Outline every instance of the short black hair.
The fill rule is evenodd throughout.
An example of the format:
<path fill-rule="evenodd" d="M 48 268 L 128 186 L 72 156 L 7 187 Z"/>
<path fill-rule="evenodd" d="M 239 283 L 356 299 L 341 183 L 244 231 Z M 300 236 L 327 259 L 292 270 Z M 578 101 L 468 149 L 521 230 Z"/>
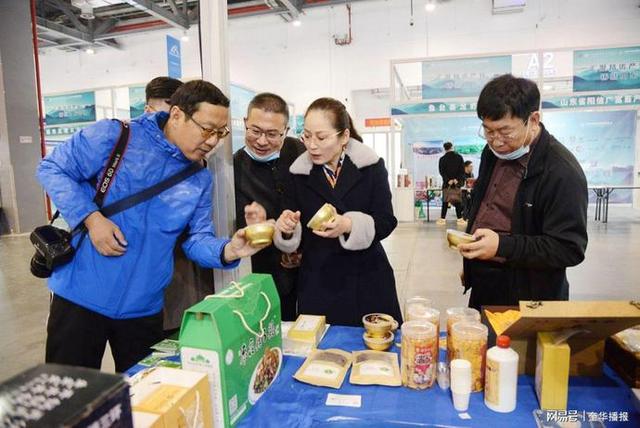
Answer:
<path fill-rule="evenodd" d="M 266 92 L 256 95 L 250 102 L 247 109 L 247 117 L 252 109 L 256 108 L 264 111 L 278 114 L 282 114 L 285 118 L 285 123 L 289 123 L 289 111 L 287 103 L 283 98 L 276 94 Z"/>
<path fill-rule="evenodd" d="M 198 109 L 200 103 L 205 102 L 215 105 L 228 108 L 230 104 L 229 100 L 220 89 L 211 83 L 203 80 L 194 80 L 185 83 L 171 96 L 170 101 L 171 106 L 177 106 L 186 114 L 190 116 L 194 114 Z"/>
<path fill-rule="evenodd" d="M 464 162 L 464 167 L 466 167 L 472 164 L 473 162 L 469 160 L 468 160 Z"/>
<path fill-rule="evenodd" d="M 535 82 L 527 79 L 515 77 L 509 73 L 495 78 L 490 81 L 485 85 L 480 94 L 477 105 L 477 115 L 481 119 L 499 120 L 509 115 L 519 118 L 526 121 L 532 113 L 539 110 L 540 102 L 540 93 Z"/>
<path fill-rule="evenodd" d="M 160 76 L 153 79 L 145 86 L 145 97 L 147 104 L 150 99 L 163 99 L 168 100 L 175 93 L 177 89 L 183 85 L 183 82 L 174 78 L 164 76 Z"/>
<path fill-rule="evenodd" d="M 446 151 L 450 150 L 453 146 L 454 145 L 450 142 L 445 142 L 443 145 L 444 150 Z"/>

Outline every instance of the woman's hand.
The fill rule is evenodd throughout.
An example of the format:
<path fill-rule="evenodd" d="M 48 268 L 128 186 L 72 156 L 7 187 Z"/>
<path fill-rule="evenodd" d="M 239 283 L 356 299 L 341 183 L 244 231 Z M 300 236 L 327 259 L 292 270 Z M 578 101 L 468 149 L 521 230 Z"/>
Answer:
<path fill-rule="evenodd" d="M 323 223 L 324 231 L 318 231 L 314 230 L 313 233 L 319 236 L 326 238 L 337 238 L 342 235 L 351 233 L 352 227 L 352 222 L 350 218 L 342 215 L 337 214 L 333 221 Z"/>
<path fill-rule="evenodd" d="M 300 211 L 294 212 L 290 210 L 284 210 L 276 222 L 276 227 L 282 234 L 289 235 L 293 234 L 297 225 L 300 221 L 300 217 L 301 215 Z"/>

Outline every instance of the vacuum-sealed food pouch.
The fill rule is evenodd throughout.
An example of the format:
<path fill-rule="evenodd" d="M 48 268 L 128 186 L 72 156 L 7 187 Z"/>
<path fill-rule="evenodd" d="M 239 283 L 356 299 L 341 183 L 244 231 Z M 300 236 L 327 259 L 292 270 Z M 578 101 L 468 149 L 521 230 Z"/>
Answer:
<path fill-rule="evenodd" d="M 353 361 L 353 365 L 349 380 L 351 384 L 367 385 L 401 386 L 401 379 L 398 358 L 398 354 L 391 352 L 369 351 L 356 351 L 352 353 Z"/>
<path fill-rule="evenodd" d="M 318 386 L 324 386 L 339 389 L 351 364 L 351 354 L 347 352 L 337 349 L 331 349 L 321 350 L 315 349 L 309 356 L 295 374 L 294 378 L 302 382 Z"/>

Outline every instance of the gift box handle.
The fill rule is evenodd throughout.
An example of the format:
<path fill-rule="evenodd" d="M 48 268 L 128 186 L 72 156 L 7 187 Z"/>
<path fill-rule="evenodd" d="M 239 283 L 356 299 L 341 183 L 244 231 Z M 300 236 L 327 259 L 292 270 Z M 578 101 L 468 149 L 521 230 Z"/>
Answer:
<path fill-rule="evenodd" d="M 261 338 L 265 335 L 264 326 L 263 324 L 269 315 L 271 309 L 271 305 L 270 300 L 266 293 L 262 292 L 259 293 L 263 296 L 267 303 L 267 308 L 264 315 L 260 320 L 259 324 L 260 328 L 260 333 L 253 330 L 248 324 L 245 319 L 243 314 L 237 310 L 233 310 L 233 313 L 237 315 L 240 319 L 244 328 L 249 332 L 256 336 L 256 337 Z"/>

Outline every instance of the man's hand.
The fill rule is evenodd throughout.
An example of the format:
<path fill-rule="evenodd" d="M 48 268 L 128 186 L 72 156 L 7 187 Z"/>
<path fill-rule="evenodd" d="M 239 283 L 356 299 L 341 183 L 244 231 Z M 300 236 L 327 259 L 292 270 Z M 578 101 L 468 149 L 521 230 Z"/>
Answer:
<path fill-rule="evenodd" d="M 472 243 L 458 245 L 458 248 L 463 257 L 470 259 L 475 259 L 486 260 L 491 259 L 496 256 L 499 243 L 499 235 L 495 232 L 489 229 L 477 229 L 473 236 L 476 241 Z"/>
<path fill-rule="evenodd" d="M 95 211 L 88 216 L 83 222 L 87 228 L 92 244 L 101 255 L 106 256 L 122 256 L 126 251 L 127 241 L 117 225 L 102 215 L 99 211 Z"/>
<path fill-rule="evenodd" d="M 300 222 L 300 218 L 301 214 L 299 211 L 294 212 L 290 210 L 284 210 L 276 222 L 276 228 L 283 234 L 290 235 L 294 233 L 296 225 Z"/>
<path fill-rule="evenodd" d="M 336 215 L 333 221 L 323 223 L 324 231 L 318 231 L 314 230 L 313 233 L 319 236 L 326 238 L 336 238 L 342 235 L 351 233 L 352 227 L 352 222 L 350 218 L 342 215 Z"/>
<path fill-rule="evenodd" d="M 266 211 L 264 207 L 259 203 L 254 201 L 250 204 L 244 207 L 244 211 L 245 221 L 247 225 L 250 225 L 266 221 Z"/>
<path fill-rule="evenodd" d="M 232 237 L 231 241 L 225 245 L 223 256 L 225 261 L 229 263 L 238 259 L 254 255 L 262 249 L 270 245 L 270 243 L 259 246 L 251 246 L 246 238 L 245 229 L 239 229 Z M 273 224 L 273 220 L 269 220 L 269 224 Z"/>

